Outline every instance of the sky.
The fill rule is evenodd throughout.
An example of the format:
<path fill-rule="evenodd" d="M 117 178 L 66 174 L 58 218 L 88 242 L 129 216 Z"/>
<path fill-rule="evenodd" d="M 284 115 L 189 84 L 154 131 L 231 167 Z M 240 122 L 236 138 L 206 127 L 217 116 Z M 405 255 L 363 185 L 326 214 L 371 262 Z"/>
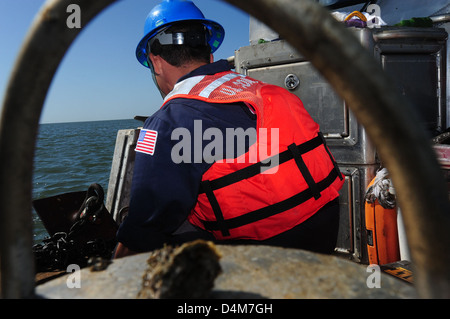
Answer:
<path fill-rule="evenodd" d="M 86 26 L 81 25 L 82 30 L 67 52 L 54 77 L 46 98 L 41 116 L 40 123 L 74 122 L 119 119 L 130 119 L 137 115 L 149 116 L 161 107 L 162 99 L 153 82 L 150 71 L 138 63 L 135 54 L 135 49 L 143 34 L 145 19 L 150 11 L 160 0 L 119 0 L 106 9 Z M 10 74 L 23 41 L 36 14 L 45 2 L 44 0 L 0 0 L 0 93 L 2 105 Z M 226 32 L 223 44 L 214 54 L 216 60 L 234 56 L 234 51 L 249 44 L 249 15 L 221 0 L 193 0 L 207 18 L 222 24 Z"/>

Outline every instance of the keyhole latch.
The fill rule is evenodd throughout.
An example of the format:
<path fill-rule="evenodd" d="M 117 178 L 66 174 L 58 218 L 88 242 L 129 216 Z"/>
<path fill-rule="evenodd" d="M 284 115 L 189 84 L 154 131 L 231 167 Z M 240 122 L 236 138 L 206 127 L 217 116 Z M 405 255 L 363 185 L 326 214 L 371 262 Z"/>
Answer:
<path fill-rule="evenodd" d="M 290 74 L 286 76 L 285 81 L 285 85 L 287 89 L 292 90 L 296 89 L 300 83 L 300 81 L 298 77 L 294 74 Z"/>

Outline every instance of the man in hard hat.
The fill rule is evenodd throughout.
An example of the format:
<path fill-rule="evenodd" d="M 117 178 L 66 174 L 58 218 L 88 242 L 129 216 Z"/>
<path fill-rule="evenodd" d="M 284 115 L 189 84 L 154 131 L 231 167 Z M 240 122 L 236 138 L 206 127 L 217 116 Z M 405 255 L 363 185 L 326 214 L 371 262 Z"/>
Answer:
<path fill-rule="evenodd" d="M 164 0 L 151 11 L 146 20 L 143 38 L 135 51 L 139 62 L 151 70 L 154 80 L 164 99 L 163 107 L 145 121 L 137 143 L 129 213 L 119 228 L 116 258 L 138 252 L 154 250 L 166 244 L 174 245 L 199 238 L 221 243 L 244 244 L 263 244 L 306 249 L 330 254 L 335 248 L 339 221 L 338 192 L 343 184 L 343 177 L 326 145 L 317 125 L 310 117 L 297 97 L 284 89 L 232 72 L 229 63 L 224 60 L 213 62 L 212 54 L 222 43 L 225 32 L 218 23 L 206 19 L 193 2 L 184 0 Z"/>

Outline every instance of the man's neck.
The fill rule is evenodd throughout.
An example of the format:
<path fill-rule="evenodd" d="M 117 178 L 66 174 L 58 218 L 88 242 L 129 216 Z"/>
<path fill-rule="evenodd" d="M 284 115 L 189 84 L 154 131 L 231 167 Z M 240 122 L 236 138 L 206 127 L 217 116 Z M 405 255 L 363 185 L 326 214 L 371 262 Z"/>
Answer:
<path fill-rule="evenodd" d="M 208 63 L 200 62 L 193 62 L 195 63 L 190 63 L 182 66 L 178 68 L 179 73 L 178 74 L 177 81 L 181 78 L 197 69 L 202 66 L 206 65 Z"/>

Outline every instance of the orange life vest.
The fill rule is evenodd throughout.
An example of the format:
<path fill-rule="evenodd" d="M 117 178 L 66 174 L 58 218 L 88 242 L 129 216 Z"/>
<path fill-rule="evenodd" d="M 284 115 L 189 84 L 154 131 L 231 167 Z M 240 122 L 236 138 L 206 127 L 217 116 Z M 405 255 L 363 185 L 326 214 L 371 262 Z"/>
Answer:
<path fill-rule="evenodd" d="M 175 98 L 183 98 L 196 99 L 212 103 L 231 103 L 244 102 L 257 116 L 256 134 L 258 139 L 249 149 L 247 153 L 233 160 L 217 160 L 203 175 L 197 202 L 188 218 L 191 223 L 210 232 L 219 240 L 236 239 L 246 239 L 263 240 L 284 232 L 305 221 L 326 204 L 339 196 L 338 192 L 343 184 L 343 176 L 325 144 L 325 140 L 319 130 L 319 125 L 315 123 L 305 109 L 300 99 L 283 88 L 265 83 L 237 73 L 229 71 L 211 75 L 192 77 L 178 83 L 166 98 L 164 103 Z M 264 129 L 269 130 L 278 128 L 278 141 L 271 134 L 263 135 Z M 279 151 L 275 154 L 269 154 L 274 142 L 278 143 Z M 268 159 L 279 164 L 264 171 Z"/>

